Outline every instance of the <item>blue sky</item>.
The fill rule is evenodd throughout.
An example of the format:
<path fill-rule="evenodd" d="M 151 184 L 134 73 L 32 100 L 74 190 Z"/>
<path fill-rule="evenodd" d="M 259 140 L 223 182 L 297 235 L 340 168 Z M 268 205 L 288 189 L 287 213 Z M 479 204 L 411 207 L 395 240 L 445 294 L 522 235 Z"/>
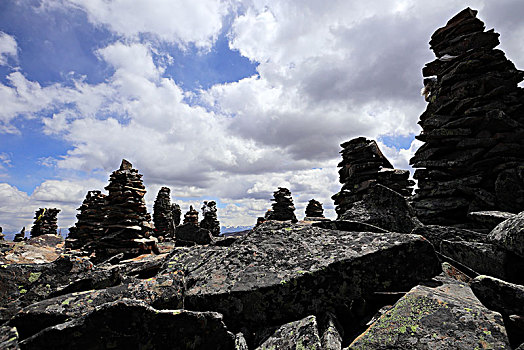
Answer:
<path fill-rule="evenodd" d="M 524 54 L 520 39 L 524 33 L 522 1 L 443 1 L 435 4 L 411 0 L 366 3 L 338 0 L 327 3 L 317 0 L 300 2 L 224 0 L 137 0 L 131 3 L 123 0 L 4 0 L 0 2 L 0 104 L 4 106 L 0 112 L 0 226 L 10 233 L 31 225 L 33 214 L 38 207 L 60 206 L 59 226 L 66 228 L 74 223 L 77 208 L 88 190 L 104 188 L 110 172 L 117 168 L 122 158 L 128 158 L 144 175 L 150 207 L 160 186 L 170 186 L 173 198 L 186 211 L 190 204 L 199 208 L 203 199 L 216 199 L 219 204 L 219 218 L 224 225 L 252 225 L 270 206 L 271 193 L 280 185 L 291 188 L 299 217 L 311 197 L 323 201 L 327 216 L 334 217 L 331 195 L 339 190 L 337 171 L 339 143 L 360 135 L 378 140 L 384 152 L 397 168 L 409 168 L 408 160 L 419 145 L 413 138 L 420 130 L 416 123 L 426 104 L 419 93 L 422 82 L 421 67 L 435 58 L 427 44 L 432 33 L 466 5 L 479 10 L 479 17 L 501 34 L 501 47 L 518 68 L 524 67 Z"/>

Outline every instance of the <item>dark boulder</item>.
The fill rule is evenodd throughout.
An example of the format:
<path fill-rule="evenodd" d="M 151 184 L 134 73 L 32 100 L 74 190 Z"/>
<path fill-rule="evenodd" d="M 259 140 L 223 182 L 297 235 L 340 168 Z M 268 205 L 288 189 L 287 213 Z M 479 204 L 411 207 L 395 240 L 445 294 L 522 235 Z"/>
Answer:
<path fill-rule="evenodd" d="M 346 232 L 268 221 L 257 228 L 250 234 L 234 243 L 231 247 L 203 247 L 197 252 L 185 252 L 184 256 L 174 253 L 164 265 L 176 269 L 184 266 L 186 287 L 184 306 L 193 310 L 212 310 L 224 314 L 225 321 L 232 330 L 238 330 L 242 327 L 257 329 L 268 324 L 281 324 L 297 318 L 331 310 L 365 294 L 377 291 L 404 290 L 440 272 L 440 266 L 431 245 L 420 236 L 392 233 Z"/>
<path fill-rule="evenodd" d="M 213 243 L 214 239 L 209 230 L 200 227 L 191 223 L 185 223 L 177 227 L 175 237 L 176 244 L 179 246 L 190 245 L 194 245 L 196 244 L 201 245 Z"/>
<path fill-rule="evenodd" d="M 196 312 L 185 310 L 157 310 L 140 301 L 125 299 L 102 305 L 85 315 L 59 325 L 48 328 L 21 342 L 23 349 L 105 349 L 109 348 L 124 349 L 159 349 L 163 348 L 176 349 L 235 349 L 235 336 L 226 329 L 220 314 L 212 312 Z"/>
<path fill-rule="evenodd" d="M 258 350 L 277 349 L 282 350 L 309 349 L 321 349 L 321 340 L 318 331 L 317 321 L 315 316 L 309 316 L 303 319 L 285 324 L 274 331 L 261 345 L 256 348 Z"/>
<path fill-rule="evenodd" d="M 504 221 L 495 227 L 489 234 L 489 239 L 494 243 L 524 258 L 524 211 L 513 217 Z"/>
<path fill-rule="evenodd" d="M 472 280 L 470 284 L 472 290 L 480 301 L 489 308 L 507 315 L 511 315 L 515 314 L 524 316 L 524 286 L 510 283 L 504 281 L 490 276 L 481 275 Z"/>

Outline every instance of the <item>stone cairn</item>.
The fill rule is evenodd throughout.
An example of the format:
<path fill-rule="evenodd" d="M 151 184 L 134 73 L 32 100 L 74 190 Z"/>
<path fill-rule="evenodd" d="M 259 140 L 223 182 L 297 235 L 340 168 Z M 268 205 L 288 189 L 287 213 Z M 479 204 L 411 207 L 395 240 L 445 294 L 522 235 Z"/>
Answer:
<path fill-rule="evenodd" d="M 160 237 L 160 236 L 165 238 L 170 237 L 170 238 L 174 237 L 175 225 L 173 218 L 173 214 L 171 201 L 170 196 L 170 189 L 167 187 L 162 187 L 159 191 L 156 199 L 154 203 L 154 207 L 153 220 L 155 227 L 155 236 Z"/>
<path fill-rule="evenodd" d="M 336 206 L 336 211 L 339 217 L 345 212 L 352 207 L 353 203 L 362 200 L 368 189 L 376 184 L 385 186 L 397 192 L 406 197 L 412 195 L 412 186 L 416 183 L 409 179 L 409 170 L 393 169 L 392 165 L 382 153 L 374 140 L 368 140 L 363 137 L 359 137 L 341 144 L 342 150 L 342 160 L 337 166 L 341 168 L 339 171 L 339 180 L 343 185 L 340 192 L 332 196 Z"/>
<path fill-rule="evenodd" d="M 291 220 L 293 223 L 298 221 L 294 213 L 295 208 L 293 202 L 292 198 L 291 193 L 287 188 L 279 187 L 278 190 L 273 193 L 274 199 L 271 200 L 276 202 L 272 204 L 272 209 L 267 216 L 267 220 L 273 220 L 284 221 Z"/>
<path fill-rule="evenodd" d="M 184 220 L 183 224 L 192 224 L 196 226 L 200 225 L 199 224 L 198 221 L 198 211 L 195 210 L 191 204 L 189 211 L 184 215 Z"/>
<path fill-rule="evenodd" d="M 181 209 L 179 205 L 175 203 L 173 203 L 171 207 L 172 215 L 175 227 L 179 226 L 181 221 Z"/>
<path fill-rule="evenodd" d="M 146 193 L 145 187 L 142 181 L 142 175 L 138 173 L 138 170 L 132 168 L 132 164 L 124 159 L 119 169 L 113 172 L 110 176 L 109 185 L 105 187 L 108 192 L 105 203 L 104 211 L 106 215 L 102 225 L 105 231 L 103 238 L 96 242 L 96 255 L 97 259 L 123 253 L 127 255 L 136 255 L 157 250 L 156 243 L 156 239 L 150 237 L 153 226 L 151 222 L 151 217 L 147 210 L 144 197 Z"/>
<path fill-rule="evenodd" d="M 104 218 L 104 208 L 106 195 L 101 193 L 99 190 L 88 191 L 88 192 L 81 206 L 77 210 L 80 212 L 76 215 L 77 221 L 74 226 L 69 229 L 69 233 L 65 243 L 66 247 L 72 249 L 79 249 L 92 242 L 97 241 L 103 236 L 104 232 L 102 225 Z"/>
<path fill-rule="evenodd" d="M 1 226 L 0 228 L 0 241 L 3 241 L 5 236 L 2 232 L 3 232 L 3 230 Z"/>
<path fill-rule="evenodd" d="M 25 240 L 25 227 L 23 227 L 19 233 L 15 234 L 13 241 L 16 242 L 21 242 Z"/>
<path fill-rule="evenodd" d="M 220 224 L 217 218 L 217 210 L 215 201 L 205 201 L 202 207 L 203 219 L 200 223 L 200 227 L 209 230 L 213 236 L 220 236 Z"/>
<path fill-rule="evenodd" d="M 308 204 L 305 211 L 306 216 L 304 220 L 324 219 L 323 210 L 322 204 L 318 201 L 314 199 L 311 199 Z"/>
<path fill-rule="evenodd" d="M 414 176 L 418 181 L 418 188 L 412 204 L 422 222 L 428 224 L 466 226 L 468 212 L 487 210 L 498 210 L 516 213 L 524 209 L 524 91 L 516 85 L 523 80 L 524 72 L 516 69 L 513 63 L 507 59 L 502 51 L 494 49 L 499 43 L 498 34 L 491 30 L 485 31 L 484 23 L 476 17 L 477 12 L 468 8 L 458 14 L 432 35 L 430 45 L 438 59 L 427 64 L 423 69 L 425 87 L 423 93 L 429 103 L 419 122 L 423 130 L 417 138 L 424 142 L 410 162 L 416 170 Z"/>
<path fill-rule="evenodd" d="M 31 237 L 35 237 L 47 234 L 51 234 L 56 235 L 58 230 L 57 221 L 57 216 L 61 209 L 53 208 L 40 208 L 36 212 L 34 218 L 35 220 L 31 229 Z"/>

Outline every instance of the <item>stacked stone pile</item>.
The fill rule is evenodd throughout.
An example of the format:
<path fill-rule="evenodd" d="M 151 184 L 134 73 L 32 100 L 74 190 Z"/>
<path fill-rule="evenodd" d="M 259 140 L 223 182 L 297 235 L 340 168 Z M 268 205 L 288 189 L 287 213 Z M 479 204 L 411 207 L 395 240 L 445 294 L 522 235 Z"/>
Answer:
<path fill-rule="evenodd" d="M 191 204 L 189 211 L 184 215 L 184 224 L 188 224 L 188 223 L 198 226 L 198 211 L 195 210 Z"/>
<path fill-rule="evenodd" d="M 323 211 L 324 211 L 321 203 L 315 199 L 311 199 L 308 203 L 308 204 L 305 211 L 306 216 L 305 220 L 312 218 L 324 218 Z"/>
<path fill-rule="evenodd" d="M 23 227 L 19 233 L 15 234 L 13 241 L 15 242 L 19 242 L 24 241 L 25 237 L 25 227 Z"/>
<path fill-rule="evenodd" d="M 267 216 L 267 220 L 273 220 L 284 221 L 291 220 L 293 223 L 298 221 L 294 213 L 295 208 L 293 202 L 292 198 L 291 193 L 287 188 L 279 187 L 278 190 L 273 193 L 274 199 L 271 200 L 276 202 L 272 204 L 272 209 Z"/>
<path fill-rule="evenodd" d="M 57 224 L 57 216 L 61 209 L 53 208 L 40 208 L 36 211 L 34 219 L 35 220 L 31 229 L 31 237 L 36 237 L 41 235 L 50 234 L 57 234 L 58 227 Z"/>
<path fill-rule="evenodd" d="M 3 232 L 3 230 L 1 226 L 0 228 L 0 241 L 3 241 L 5 236 L 2 232 Z"/>
<path fill-rule="evenodd" d="M 217 218 L 217 210 L 215 201 L 204 201 L 204 205 L 202 207 L 203 219 L 200 223 L 200 227 L 209 230 L 213 236 L 220 236 L 220 224 Z"/>
<path fill-rule="evenodd" d="M 105 231 L 103 238 L 96 242 L 96 254 L 97 258 L 109 256 L 121 253 L 133 255 L 150 252 L 156 249 L 156 240 L 150 237 L 152 230 L 151 216 L 147 211 L 146 205 L 144 197 L 146 193 L 145 187 L 142 181 L 142 175 L 138 173 L 138 170 L 132 168 L 132 164 L 124 159 L 121 164 L 120 168 L 110 175 L 109 185 L 105 187 L 109 194 L 106 198 L 104 210 L 106 215 L 102 225 Z"/>
<path fill-rule="evenodd" d="M 67 248 L 78 249 L 92 242 L 97 241 L 103 236 L 104 232 L 102 225 L 104 218 L 104 208 L 106 195 L 101 193 L 100 190 L 88 191 L 88 192 L 81 206 L 77 210 L 81 211 L 77 215 L 77 221 L 75 225 L 69 229 L 69 233 L 65 243 Z"/>
<path fill-rule="evenodd" d="M 430 46 L 438 58 L 424 67 L 425 87 L 424 92 L 429 103 L 419 122 L 424 131 L 416 138 L 426 143 L 416 153 L 410 163 L 417 169 L 414 176 L 419 181 L 413 205 L 421 221 L 427 224 L 465 225 L 468 212 L 491 210 L 498 210 L 516 213 L 524 209 L 524 91 L 516 85 L 524 79 L 524 72 L 516 69 L 513 63 L 507 59 L 502 51 L 494 49 L 499 43 L 498 34 L 491 30 L 485 31 L 484 23 L 475 17 L 477 12 L 468 8 L 458 14 L 432 35 Z"/>
<path fill-rule="evenodd" d="M 353 203 L 362 200 L 368 189 L 375 184 L 380 184 L 389 188 L 404 196 L 410 196 L 412 193 L 412 188 L 414 181 L 409 179 L 409 171 L 405 170 L 393 169 L 392 165 L 382 153 L 374 140 L 369 140 L 363 137 L 359 137 L 341 144 L 342 149 L 342 160 L 337 166 L 341 168 L 339 171 L 339 180 L 343 185 L 340 191 L 331 198 L 335 201 L 336 211 L 339 217 L 345 212 L 352 207 Z"/>
<path fill-rule="evenodd" d="M 160 237 L 174 237 L 175 224 L 173 218 L 173 214 L 171 201 L 170 196 L 170 189 L 167 187 L 162 187 L 159 191 L 156 199 L 154 203 L 154 207 L 153 220 L 155 227 L 155 236 Z"/>
<path fill-rule="evenodd" d="M 171 207 L 172 215 L 175 227 L 180 225 L 181 219 L 181 209 L 179 205 L 175 203 L 173 203 Z"/>

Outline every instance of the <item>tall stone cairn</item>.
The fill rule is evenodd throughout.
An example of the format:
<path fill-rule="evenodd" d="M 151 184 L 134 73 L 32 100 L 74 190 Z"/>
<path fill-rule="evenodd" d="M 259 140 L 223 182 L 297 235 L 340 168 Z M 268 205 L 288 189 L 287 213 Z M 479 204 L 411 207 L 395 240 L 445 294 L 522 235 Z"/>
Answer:
<path fill-rule="evenodd" d="M 272 204 L 272 209 L 267 216 L 267 220 L 271 220 L 284 221 L 291 220 L 293 223 L 298 221 L 294 213 L 295 209 L 291 193 L 287 188 L 279 187 L 278 190 L 273 193 L 274 199 L 271 200 L 276 202 Z"/>
<path fill-rule="evenodd" d="M 155 236 L 170 237 L 174 237 L 175 224 L 174 224 L 172 208 L 170 196 L 170 189 L 167 187 L 162 187 L 159 191 L 156 199 L 154 203 L 153 221 L 155 226 Z"/>
<path fill-rule="evenodd" d="M 25 240 L 26 239 L 25 234 L 25 227 L 23 227 L 19 233 L 15 234 L 13 241 L 16 242 L 21 242 Z"/>
<path fill-rule="evenodd" d="M 215 201 L 204 201 L 202 208 L 203 218 L 200 223 L 200 227 L 209 230 L 213 236 L 220 236 L 220 224 L 217 218 L 217 209 Z"/>
<path fill-rule="evenodd" d="M 56 235 L 58 230 L 57 221 L 57 216 L 61 209 L 53 208 L 40 208 L 36 211 L 34 219 L 35 220 L 31 229 L 31 237 L 36 237 L 42 235 L 48 234 L 52 234 Z"/>
<path fill-rule="evenodd" d="M 179 226 L 181 221 L 181 209 L 179 205 L 175 203 L 174 202 L 171 206 L 172 215 L 175 227 Z"/>
<path fill-rule="evenodd" d="M 183 224 L 187 224 L 189 223 L 194 225 L 197 226 L 199 225 L 198 220 L 198 211 L 195 210 L 191 204 L 189 211 L 184 215 L 184 220 Z"/>
<path fill-rule="evenodd" d="M 156 240 L 151 237 L 152 228 L 151 217 L 147 210 L 144 197 L 146 193 L 145 187 L 142 181 L 142 175 L 137 170 L 132 168 L 132 164 L 124 159 L 121 164 L 120 168 L 112 173 L 109 180 L 109 185 L 104 188 L 108 191 L 105 203 L 104 211 L 106 215 L 102 225 L 105 231 L 104 235 L 96 244 L 96 255 L 97 259 L 123 253 L 128 256 L 151 252 L 156 250 Z"/>
<path fill-rule="evenodd" d="M 362 200 L 370 187 L 379 184 L 387 187 L 395 191 L 404 196 L 411 196 L 415 182 L 409 179 L 409 170 L 394 169 L 392 165 L 383 154 L 374 140 L 369 140 L 363 137 L 359 137 L 341 144 L 342 150 L 340 152 L 342 156 L 342 161 L 338 164 L 339 170 L 339 180 L 343 185 L 340 191 L 332 197 L 336 206 L 336 211 L 339 217 L 352 207 L 353 203 Z"/>
<path fill-rule="evenodd" d="M 430 45 L 437 58 L 422 69 L 425 87 L 423 92 L 428 102 L 427 109 L 420 117 L 419 123 L 424 131 L 416 138 L 424 142 L 410 162 L 416 170 L 414 176 L 418 181 L 418 187 L 412 203 L 422 223 L 463 226 L 467 221 L 467 213 L 485 210 L 498 210 L 516 213 L 524 209 L 524 91 L 516 85 L 524 79 L 524 72 L 516 69 L 513 63 L 506 58 L 503 52 L 495 48 L 499 43 L 498 34 L 491 30 L 485 31 L 484 23 L 476 17 L 477 11 L 467 8 L 454 17 L 432 35 Z"/>
<path fill-rule="evenodd" d="M 311 199 L 306 207 L 305 211 L 306 219 L 311 218 L 324 218 L 323 211 L 324 211 L 321 203 L 315 199 Z"/>
<path fill-rule="evenodd" d="M 103 236 L 104 232 L 102 225 L 104 218 L 104 208 L 106 195 L 101 193 L 99 190 L 88 191 L 88 192 L 81 206 L 77 210 L 80 212 L 76 215 L 77 221 L 74 226 L 69 229 L 69 233 L 65 243 L 66 247 L 72 249 L 78 249 L 86 245 L 99 240 Z"/>

